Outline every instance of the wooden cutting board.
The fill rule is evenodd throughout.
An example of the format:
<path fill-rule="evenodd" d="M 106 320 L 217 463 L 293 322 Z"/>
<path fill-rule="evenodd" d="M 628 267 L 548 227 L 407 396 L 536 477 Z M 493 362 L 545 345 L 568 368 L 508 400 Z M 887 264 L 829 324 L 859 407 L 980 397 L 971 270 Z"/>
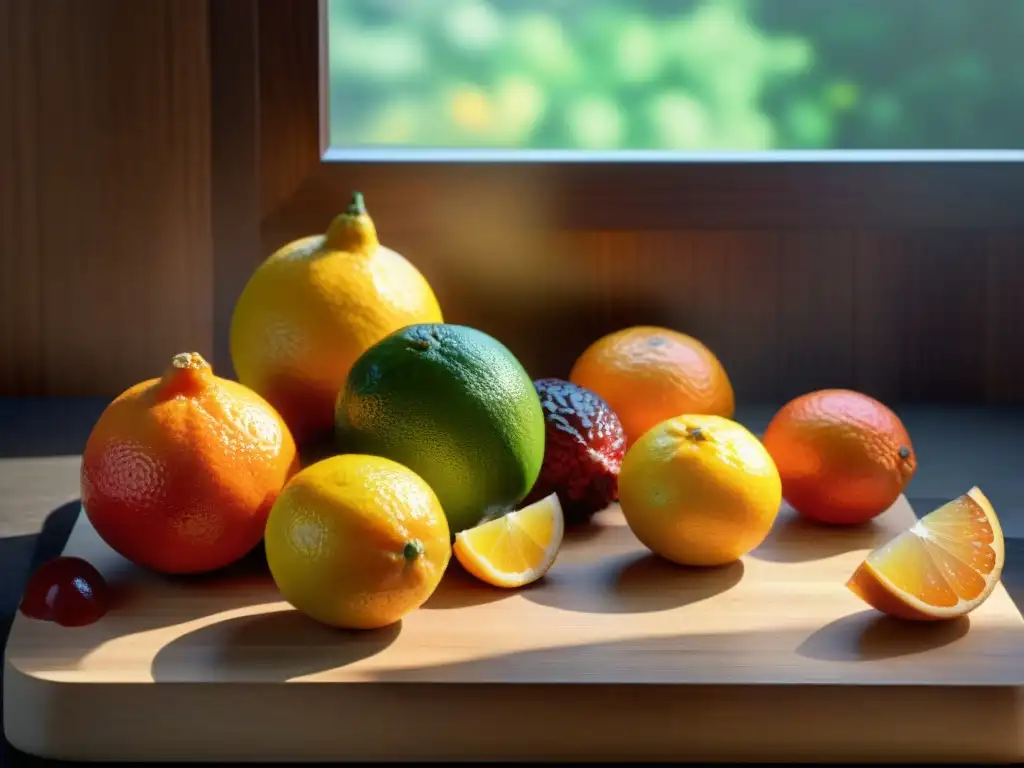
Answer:
<path fill-rule="evenodd" d="M 970 617 L 953 623 L 910 625 L 876 615 L 843 587 L 866 553 L 913 522 L 914 514 L 902 499 L 863 530 L 835 530 L 811 526 L 784 508 L 769 540 L 740 563 L 714 570 L 681 569 L 646 554 L 614 507 L 599 515 L 594 528 L 570 535 L 555 567 L 542 582 L 521 591 L 492 590 L 453 568 L 427 605 L 389 629 L 354 634 L 320 627 L 283 604 L 258 557 L 215 579 L 165 579 L 134 569 L 102 543 L 81 515 L 64 552 L 93 562 L 124 595 L 118 607 L 95 625 L 71 630 L 17 616 L 7 645 L 4 681 L 5 731 L 12 744 L 27 752 L 56 758 L 99 760 L 269 760 L 450 759 L 1007 761 L 1024 758 L 1024 621 L 1002 586 Z"/>

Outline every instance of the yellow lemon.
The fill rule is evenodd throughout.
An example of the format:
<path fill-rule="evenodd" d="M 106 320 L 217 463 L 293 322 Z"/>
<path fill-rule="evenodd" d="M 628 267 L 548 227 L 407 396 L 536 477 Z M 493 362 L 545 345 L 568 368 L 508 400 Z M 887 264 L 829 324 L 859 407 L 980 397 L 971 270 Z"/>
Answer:
<path fill-rule="evenodd" d="M 513 588 L 529 584 L 543 577 L 554 563 L 560 550 L 564 533 L 564 521 L 562 509 L 557 494 L 553 493 L 521 509 L 457 534 L 453 548 L 454 556 L 464 568 L 479 579 L 494 586 Z"/>
<path fill-rule="evenodd" d="M 731 420 L 713 415 L 684 415 L 661 422 L 648 431 L 627 451 L 619 476 L 620 506 L 631 530 L 644 545 L 662 557 L 683 565 L 711 566 L 731 563 L 761 544 L 772 527 L 781 503 L 781 479 L 773 460 L 759 440 L 743 426 Z"/>
<path fill-rule="evenodd" d="M 369 629 L 388 626 L 422 605 L 436 589 L 451 557 L 450 530 L 438 499 L 424 480 L 401 464 L 379 457 L 351 454 L 328 458 L 303 469 L 289 481 L 271 508 L 265 536 L 266 557 L 273 577 L 283 597 L 297 609 L 324 624 L 347 629 Z"/>
<path fill-rule="evenodd" d="M 443 322 L 441 310 L 429 283 L 411 262 L 379 242 L 377 231 L 360 194 L 356 193 L 347 209 L 333 220 L 325 234 L 301 238 L 280 248 L 253 273 L 236 303 L 230 327 L 230 352 L 238 380 L 265 398 L 280 414 L 300 445 L 332 431 L 335 401 L 355 360 L 376 342 L 409 324 Z"/>

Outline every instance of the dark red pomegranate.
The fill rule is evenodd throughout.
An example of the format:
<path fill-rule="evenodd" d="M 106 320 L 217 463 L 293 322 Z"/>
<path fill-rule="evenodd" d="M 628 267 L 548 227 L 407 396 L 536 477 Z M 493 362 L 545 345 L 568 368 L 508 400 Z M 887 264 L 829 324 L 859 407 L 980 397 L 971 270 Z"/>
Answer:
<path fill-rule="evenodd" d="M 539 478 L 527 499 L 527 503 L 540 499 L 554 492 L 558 494 L 567 525 L 584 523 L 618 498 L 618 477 L 626 446 L 624 433 L 619 419 L 606 402 L 594 392 L 564 380 L 547 377 L 534 382 L 543 407 L 546 424 L 546 440 L 544 460 Z"/>
<path fill-rule="evenodd" d="M 66 627 L 77 627 L 93 623 L 101 618 L 109 609 L 109 590 L 106 580 L 96 568 L 85 560 L 75 557 L 57 557 L 46 562 L 30 577 L 20 608 L 21 612 L 28 617 L 43 621 L 51 621 Z"/>

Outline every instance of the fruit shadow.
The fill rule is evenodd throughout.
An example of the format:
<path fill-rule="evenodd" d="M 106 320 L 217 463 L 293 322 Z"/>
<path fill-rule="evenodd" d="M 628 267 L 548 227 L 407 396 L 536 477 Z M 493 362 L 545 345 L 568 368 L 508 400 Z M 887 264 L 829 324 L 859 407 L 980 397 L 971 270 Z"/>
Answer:
<path fill-rule="evenodd" d="M 313 437 L 298 447 L 300 467 L 305 468 L 322 460 L 338 455 L 343 452 L 339 447 L 332 432 L 326 432 Z"/>
<path fill-rule="evenodd" d="M 598 524 L 591 520 L 590 521 L 569 525 L 567 524 L 564 530 L 563 539 L 564 543 L 568 545 L 580 545 L 591 541 L 602 534 L 606 527 Z"/>
<path fill-rule="evenodd" d="M 209 624 L 175 638 L 158 651 L 151 665 L 153 681 L 167 683 L 243 682 L 284 682 L 296 678 L 342 668 L 380 653 L 397 639 L 401 631 L 401 621 L 380 629 L 359 631 L 334 629 L 321 624 L 292 608 L 287 607 L 271 612 L 231 618 Z"/>
<path fill-rule="evenodd" d="M 488 604 L 509 598 L 517 594 L 524 594 L 531 588 L 521 589 L 508 589 L 494 586 L 484 583 L 465 570 L 453 556 L 440 585 L 421 608 L 431 610 L 456 609 Z M 589 522 L 566 528 L 564 535 L 564 541 L 566 545 L 582 544 L 591 540 L 605 530 L 603 526 Z"/>
<path fill-rule="evenodd" d="M 51 511 L 47 516 L 40 531 L 35 548 L 32 555 L 30 568 L 32 572 L 48 560 L 58 556 L 63 552 L 81 510 L 81 502 L 78 498 Z"/>
<path fill-rule="evenodd" d="M 488 585 L 468 573 L 453 557 L 440 583 L 431 596 L 421 608 L 431 610 L 442 610 L 464 608 L 496 602 L 513 596 L 517 591 Z"/>
<path fill-rule="evenodd" d="M 846 684 L 886 684 L 901 677 L 933 679 L 939 684 L 977 683 L 979 674 L 989 683 L 1021 676 L 994 665 L 985 670 L 953 666 L 926 667 L 918 656 L 966 640 L 971 621 L 967 619 L 923 625 L 892 619 L 872 611 L 863 611 L 832 622 L 818 630 L 809 627 L 713 632 L 700 632 L 566 645 L 495 654 L 446 664 L 382 669 L 373 673 L 373 680 L 383 682 L 477 683 L 491 681 L 506 683 L 556 683 L 719 684 L 727 681 L 732 685 L 792 683 L 796 678 L 806 683 L 836 684 L 835 672 L 827 663 L 849 662 Z M 986 629 L 971 637 L 976 648 L 963 654 L 987 653 L 986 647 L 1011 648 L 1010 630 Z M 807 660 L 805 668 L 792 654 Z"/>
<path fill-rule="evenodd" d="M 576 563 L 564 568 L 555 567 L 546 577 L 520 592 L 525 599 L 543 605 L 570 611 L 588 613 L 639 613 L 663 611 L 699 602 L 725 592 L 738 584 L 743 577 L 744 566 L 741 560 L 721 567 L 695 568 L 677 565 L 650 553 L 634 553 L 606 558 L 588 563 Z"/>
<path fill-rule="evenodd" d="M 262 543 L 242 559 L 220 570 L 198 575 L 167 575 L 154 573 L 132 566 L 108 579 L 112 598 L 109 612 L 96 626 L 111 623 L 120 614 L 129 617 L 131 631 L 137 632 L 173 626 L 205 618 L 224 611 L 283 602 L 267 565 Z"/>
<path fill-rule="evenodd" d="M 88 550 L 100 546 L 109 554 L 93 563 L 101 569 L 109 587 L 109 605 L 107 613 L 94 624 L 67 630 L 74 633 L 76 641 L 64 647 L 64 663 L 72 669 L 78 660 L 104 644 L 125 635 L 165 628 L 205 618 L 225 611 L 283 602 L 269 571 L 262 542 L 243 558 L 228 567 L 207 574 L 174 576 L 158 574 L 133 565 L 90 539 L 96 535 L 90 531 L 83 545 L 87 551 L 80 555 L 93 562 Z M 25 584 L 35 570 L 46 561 L 63 553 L 80 514 L 81 504 L 77 499 L 54 510 L 45 521 L 28 570 L 20 576 L 16 601 L 20 603 Z"/>
<path fill-rule="evenodd" d="M 36 545 L 38 536 L 34 534 L 0 537 L 0 648 L 4 647 L 12 623 L 21 601 L 30 567 L 33 550 Z"/>
<path fill-rule="evenodd" d="M 748 556 L 765 561 L 778 562 L 808 562 L 826 559 L 855 550 L 872 550 L 892 539 L 893 531 L 872 520 L 859 525 L 843 526 L 834 526 L 811 521 L 790 510 L 783 510 L 764 542 Z"/>
<path fill-rule="evenodd" d="M 971 624 L 969 615 L 947 621 L 925 622 L 909 622 L 886 616 L 869 609 L 845 616 L 829 623 L 809 635 L 796 649 L 797 654 L 809 659 L 843 662 L 881 660 L 922 653 L 949 645 L 964 637 L 969 631 Z"/>

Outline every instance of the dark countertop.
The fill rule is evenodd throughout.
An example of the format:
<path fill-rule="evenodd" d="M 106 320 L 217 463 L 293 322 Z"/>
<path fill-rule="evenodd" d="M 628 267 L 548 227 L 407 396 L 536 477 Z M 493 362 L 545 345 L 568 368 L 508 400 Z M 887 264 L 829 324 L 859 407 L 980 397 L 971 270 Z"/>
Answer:
<path fill-rule="evenodd" d="M 0 399 L 0 642 L 4 644 L 28 574 L 41 562 L 60 553 L 78 513 L 79 454 L 93 424 L 107 401 L 99 398 L 58 398 L 50 399 Z M 919 459 L 919 469 L 906 494 L 917 514 L 923 514 L 976 485 L 982 488 L 998 511 L 1007 539 L 1007 558 L 1003 581 L 1018 608 L 1024 609 L 1024 478 L 1019 457 L 1024 453 L 1024 407 L 995 407 L 915 405 L 896 408 L 912 436 Z M 0 765 L 13 767 L 71 765 L 27 757 L 3 743 Z M 737 419 L 759 433 L 776 409 L 752 406 L 739 409 Z M 11 703 L 0 701 L 0 711 Z"/>

